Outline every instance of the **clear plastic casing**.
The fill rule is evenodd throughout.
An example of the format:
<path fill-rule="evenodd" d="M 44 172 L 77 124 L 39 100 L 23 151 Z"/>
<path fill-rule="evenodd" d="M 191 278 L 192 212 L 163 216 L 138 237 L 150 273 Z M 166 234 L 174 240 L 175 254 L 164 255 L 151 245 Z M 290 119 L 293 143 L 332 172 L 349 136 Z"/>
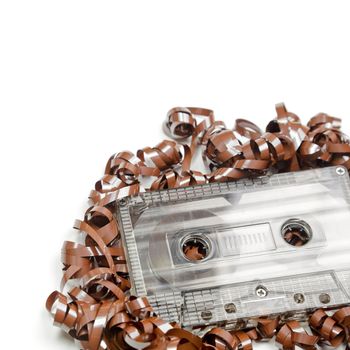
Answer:
<path fill-rule="evenodd" d="M 133 293 L 140 296 L 147 295 L 157 314 L 165 320 L 180 322 L 185 328 L 216 324 L 238 327 L 239 321 L 281 313 L 287 318 L 302 318 L 313 309 L 321 307 L 335 307 L 350 303 L 350 185 L 348 171 L 341 167 L 330 167 L 220 184 L 213 184 L 145 193 L 119 201 L 118 216 L 125 246 Z"/>

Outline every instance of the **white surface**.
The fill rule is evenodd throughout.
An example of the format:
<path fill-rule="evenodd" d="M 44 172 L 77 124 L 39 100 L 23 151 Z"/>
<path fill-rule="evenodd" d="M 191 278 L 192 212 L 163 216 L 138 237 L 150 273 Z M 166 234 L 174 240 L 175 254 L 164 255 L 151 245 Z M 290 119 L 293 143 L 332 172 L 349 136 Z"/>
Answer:
<path fill-rule="evenodd" d="M 2 192 L 1 211 L 2 227 L 1 244 L 2 302 L 0 323 L 3 342 L 16 349 L 77 349 L 59 330 L 53 327 L 44 307 L 46 296 L 59 286 L 60 272 L 59 254 L 62 242 L 74 236 L 70 228 L 75 218 L 81 218 L 88 193 L 102 173 L 107 158 L 113 153 L 125 149 L 135 150 L 146 145 L 155 145 L 161 138 L 161 124 L 168 109 L 178 105 L 190 105 L 214 108 L 217 117 L 232 126 L 236 117 L 247 117 L 262 126 L 275 116 L 274 103 L 284 101 L 289 109 L 300 115 L 304 121 L 321 110 L 343 118 L 345 131 L 350 132 L 350 107 L 349 100 L 350 62 L 349 41 L 350 29 L 348 1 L 204 1 L 76 1 L 0 1 L 0 61 L 1 173 Z M 256 349 L 271 349 L 266 344 Z"/>

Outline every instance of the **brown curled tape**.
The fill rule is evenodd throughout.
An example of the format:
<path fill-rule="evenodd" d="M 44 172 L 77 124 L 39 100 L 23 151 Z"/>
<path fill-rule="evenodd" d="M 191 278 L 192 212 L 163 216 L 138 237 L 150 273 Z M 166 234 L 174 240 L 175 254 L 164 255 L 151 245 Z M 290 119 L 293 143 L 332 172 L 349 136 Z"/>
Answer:
<path fill-rule="evenodd" d="M 284 324 L 279 330 L 276 335 L 276 342 L 280 344 L 284 350 L 293 350 L 299 348 L 297 347 L 310 350 L 315 348 L 319 340 L 318 336 L 311 335 L 307 333 L 303 327 L 301 327 L 300 323 L 296 321 L 291 321 Z"/>
<path fill-rule="evenodd" d="M 310 325 L 313 330 L 318 334 L 319 334 L 322 339 L 330 345 L 334 347 L 338 347 L 344 342 L 345 336 L 345 332 L 344 328 L 340 326 L 334 318 L 328 316 L 325 311 L 320 309 L 315 312 L 310 318 Z"/>
<path fill-rule="evenodd" d="M 349 331 L 350 327 L 350 307 L 345 307 L 331 314 L 323 310 L 316 310 L 310 317 L 310 324 L 313 334 L 308 333 L 297 320 L 284 323 L 277 319 L 260 318 L 251 320 L 249 328 L 237 332 L 214 327 L 201 338 L 176 324 L 163 321 L 154 314 L 147 298 L 130 295 L 130 287 L 123 248 L 116 219 L 114 215 L 116 202 L 124 197 L 146 191 L 190 186 L 210 182 L 223 182 L 267 174 L 334 165 L 342 165 L 350 170 L 350 139 L 340 130 L 341 120 L 323 113 L 318 114 L 303 125 L 299 117 L 288 111 L 282 103 L 276 106 L 276 117 L 269 123 L 264 131 L 248 120 L 238 118 L 233 129 L 228 129 L 223 121 L 215 121 L 213 110 L 193 107 L 171 109 L 167 115 L 164 125 L 168 135 L 182 143 L 167 139 L 153 147 L 146 147 L 134 153 L 126 151 L 115 154 L 108 160 L 104 175 L 96 184 L 89 197 L 91 206 L 86 212 L 83 220 L 77 220 L 73 226 L 82 234 L 83 241 L 79 243 L 67 241 L 62 246 L 63 275 L 61 285 L 61 292 L 55 291 L 47 298 L 46 307 L 54 319 L 54 323 L 75 339 L 81 349 L 89 350 L 112 349 L 209 350 L 251 350 L 255 342 L 275 337 L 278 344 L 285 350 L 303 349 L 310 350 L 324 343 L 335 348 L 344 343 L 350 349 Z M 192 159 L 198 149 L 203 149 L 203 160 L 210 170 L 205 174 L 190 168 Z M 192 260 L 203 259 L 203 252 L 195 245 L 185 247 L 184 253 Z M 143 186 L 145 176 L 153 179 L 148 189 Z M 291 234 L 290 240 L 299 238 Z"/>

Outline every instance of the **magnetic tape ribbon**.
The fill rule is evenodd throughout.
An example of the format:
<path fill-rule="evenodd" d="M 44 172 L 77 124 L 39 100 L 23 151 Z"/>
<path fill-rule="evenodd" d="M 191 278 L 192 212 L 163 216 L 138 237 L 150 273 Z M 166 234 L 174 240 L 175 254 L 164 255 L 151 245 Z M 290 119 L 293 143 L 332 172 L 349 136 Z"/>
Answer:
<path fill-rule="evenodd" d="M 118 225 L 114 215 L 116 201 L 124 197 L 146 191 L 189 186 L 211 182 L 220 182 L 261 175 L 270 172 L 277 173 L 339 164 L 350 170 L 350 139 L 340 130 L 341 120 L 337 118 L 321 113 L 310 119 L 306 126 L 302 124 L 299 117 L 287 110 L 283 104 L 277 104 L 276 109 L 277 115 L 267 126 L 264 132 L 252 122 L 242 119 L 236 120 L 235 127 L 231 130 L 221 121 L 215 121 L 213 110 L 201 108 L 173 108 L 168 112 L 164 126 L 167 133 L 175 140 L 165 140 L 155 146 L 141 149 L 136 154 L 126 151 L 115 154 L 108 160 L 104 175 L 96 184 L 89 197 L 92 205 L 87 211 L 82 221 L 76 221 L 74 227 L 85 235 L 84 243 L 65 242 L 62 249 L 63 275 L 61 286 L 62 292 L 55 291 L 47 299 L 46 307 L 53 317 L 55 325 L 59 326 L 73 337 L 82 349 L 90 350 L 111 349 L 222 350 L 252 350 L 253 342 L 274 337 L 283 349 L 315 349 L 321 342 L 334 347 L 346 342 L 349 350 L 350 307 L 341 308 L 331 316 L 323 310 L 317 310 L 310 318 L 311 333 L 306 331 L 296 320 L 284 323 L 277 319 L 262 318 L 254 321 L 255 327 L 241 331 L 230 331 L 215 327 L 201 338 L 173 323 L 165 322 L 155 315 L 147 299 L 143 297 L 129 296 L 130 285 Z M 203 148 L 203 158 L 211 170 L 205 174 L 191 169 L 191 161 L 198 148 Z M 193 246 L 184 251 L 192 259 L 199 260 L 203 257 L 198 247 Z M 149 189 L 142 185 L 144 177 L 154 177 Z"/>

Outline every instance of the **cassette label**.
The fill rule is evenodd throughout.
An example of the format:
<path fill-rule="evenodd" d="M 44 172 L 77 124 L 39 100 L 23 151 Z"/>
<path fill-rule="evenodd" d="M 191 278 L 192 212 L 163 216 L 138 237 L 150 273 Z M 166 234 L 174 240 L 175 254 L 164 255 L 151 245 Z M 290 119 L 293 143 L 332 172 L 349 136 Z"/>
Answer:
<path fill-rule="evenodd" d="M 250 318 L 278 314 L 286 314 L 293 318 L 299 318 L 311 310 L 321 307 L 335 307 L 350 303 L 350 235 L 347 229 L 350 218 L 350 183 L 348 174 L 338 167 L 331 167 L 226 183 L 214 184 L 145 193 L 123 200 L 118 206 L 118 214 L 126 252 L 133 293 L 148 296 L 156 312 L 164 319 L 177 321 L 187 328 L 213 324 L 231 325 Z"/>

